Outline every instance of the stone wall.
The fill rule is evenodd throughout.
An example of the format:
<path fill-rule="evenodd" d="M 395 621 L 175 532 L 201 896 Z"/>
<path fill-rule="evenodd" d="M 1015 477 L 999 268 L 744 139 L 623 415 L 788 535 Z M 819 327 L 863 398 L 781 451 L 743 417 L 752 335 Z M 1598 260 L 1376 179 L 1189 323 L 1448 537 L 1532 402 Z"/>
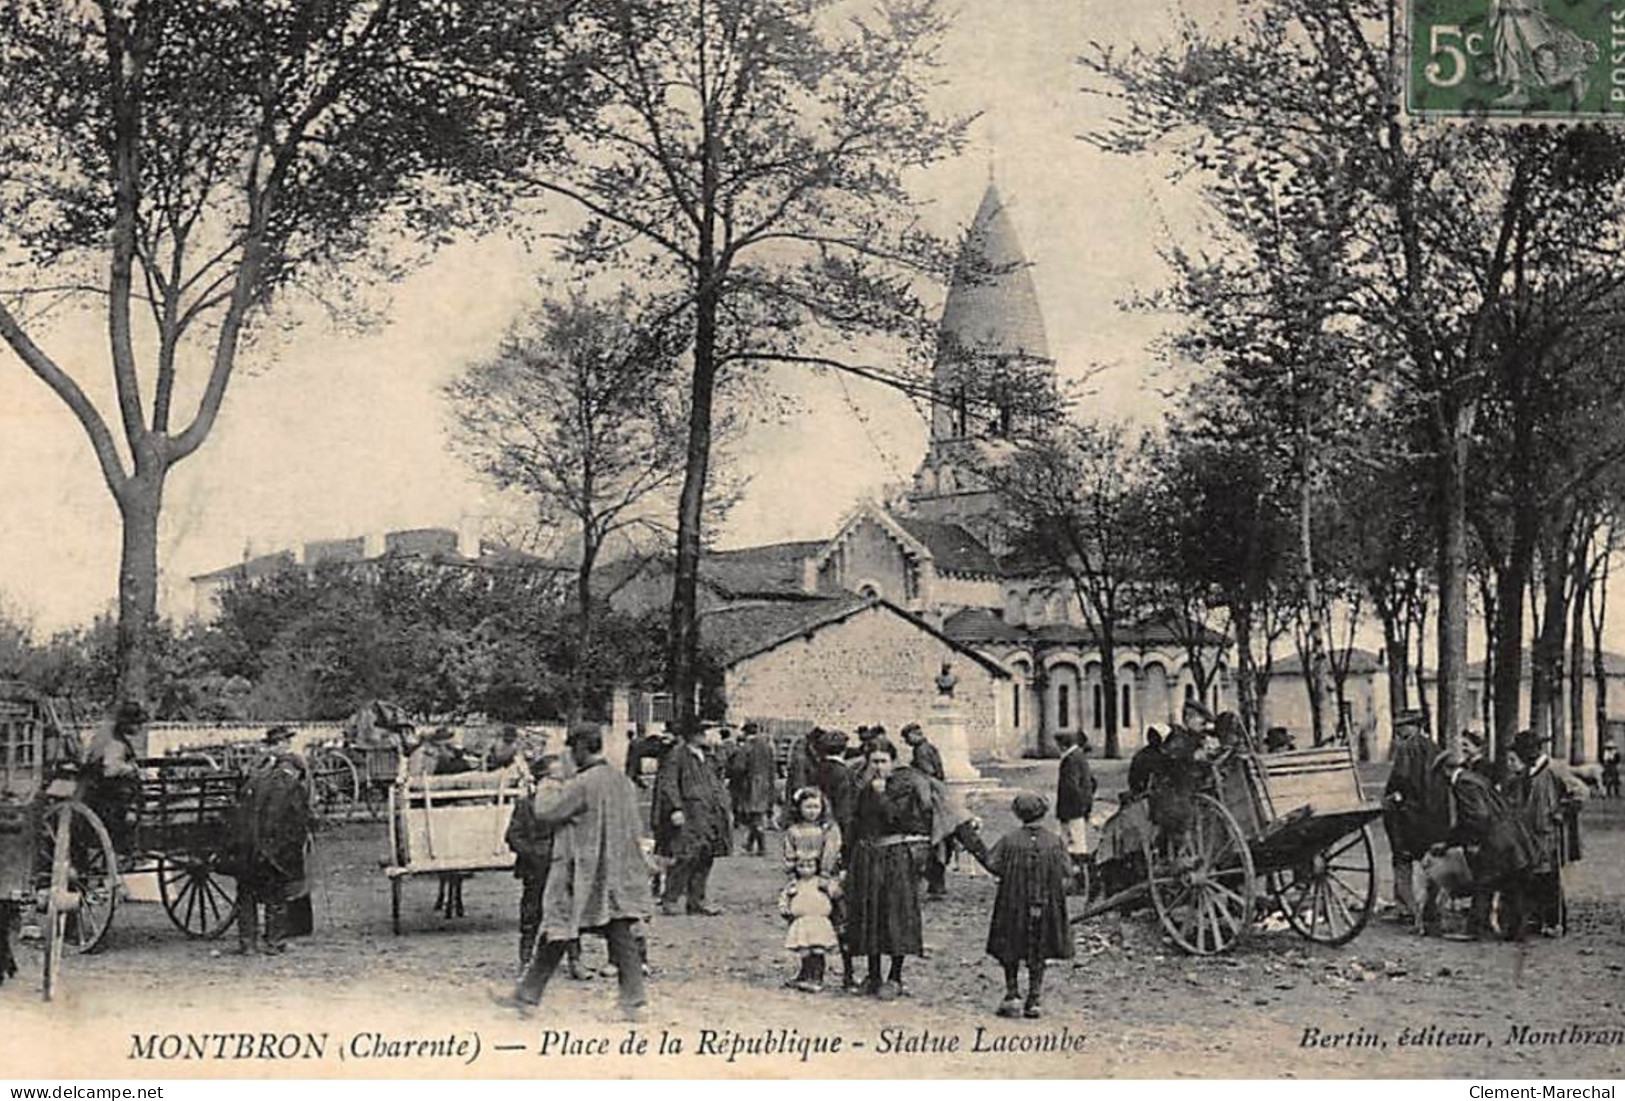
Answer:
<path fill-rule="evenodd" d="M 999 746 L 1000 723 L 1008 722 L 1007 708 L 1001 707 L 995 693 L 1008 692 L 1009 682 L 889 608 L 875 606 L 769 651 L 738 662 L 726 672 L 728 719 L 737 724 L 752 718 L 799 719 L 852 732 L 859 725 L 883 724 L 893 736 L 908 722 L 927 722 L 937 694 L 934 681 L 944 660 L 951 661 L 958 683 L 955 695 L 965 715 L 971 756 L 986 758 Z"/>

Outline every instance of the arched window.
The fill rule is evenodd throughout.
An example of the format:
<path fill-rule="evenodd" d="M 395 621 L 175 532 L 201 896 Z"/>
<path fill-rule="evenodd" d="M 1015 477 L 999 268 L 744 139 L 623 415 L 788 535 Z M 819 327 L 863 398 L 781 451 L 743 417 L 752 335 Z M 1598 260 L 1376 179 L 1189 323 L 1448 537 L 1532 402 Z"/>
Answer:
<path fill-rule="evenodd" d="M 1018 731 L 1022 725 L 1022 718 L 1021 707 L 1023 686 L 1020 682 L 1012 683 L 1013 719 L 1013 725 Z"/>
<path fill-rule="evenodd" d="M 1103 725 L 1103 694 L 1101 685 L 1095 683 L 1092 687 L 1093 721 L 1093 728 L 1099 730 Z"/>
<path fill-rule="evenodd" d="M 1121 704 L 1119 718 L 1119 728 L 1127 728 L 1131 723 L 1131 686 L 1125 682 L 1121 687 Z"/>
<path fill-rule="evenodd" d="M 1057 729 L 1069 729 L 1071 725 L 1071 709 L 1070 686 L 1066 684 L 1059 684 L 1056 689 L 1057 713 Z"/>

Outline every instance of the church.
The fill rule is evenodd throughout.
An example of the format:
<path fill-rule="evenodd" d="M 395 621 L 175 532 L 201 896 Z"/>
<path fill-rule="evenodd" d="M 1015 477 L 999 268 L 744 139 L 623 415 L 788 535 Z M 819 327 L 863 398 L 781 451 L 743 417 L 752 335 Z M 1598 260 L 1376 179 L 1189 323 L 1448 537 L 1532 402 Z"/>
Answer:
<path fill-rule="evenodd" d="M 1054 369 L 1031 271 L 1000 192 L 990 183 L 967 235 L 939 324 L 929 448 L 904 500 L 891 504 L 858 502 L 828 539 L 708 552 L 701 564 L 701 639 L 720 671 L 728 720 L 812 722 L 847 729 L 879 722 L 892 731 L 925 717 L 936 695 L 935 678 L 945 663 L 954 671 L 972 757 L 1005 758 L 1049 753 L 1056 732 L 1082 733 L 1098 751 L 1104 740 L 1104 700 L 1099 650 L 1069 584 L 1019 561 L 1006 543 L 998 500 L 975 473 L 997 442 L 999 422 L 1015 415 L 978 373 Z M 1139 748 L 1147 724 L 1168 724 L 1197 690 L 1181 640 L 1165 623 L 1120 628 L 1116 651 L 1120 753 Z M 627 611 L 655 606 L 670 596 L 668 565 L 645 563 L 610 586 L 610 602 Z M 1230 697 L 1229 670 L 1222 664 L 1206 701 L 1216 706 Z"/>

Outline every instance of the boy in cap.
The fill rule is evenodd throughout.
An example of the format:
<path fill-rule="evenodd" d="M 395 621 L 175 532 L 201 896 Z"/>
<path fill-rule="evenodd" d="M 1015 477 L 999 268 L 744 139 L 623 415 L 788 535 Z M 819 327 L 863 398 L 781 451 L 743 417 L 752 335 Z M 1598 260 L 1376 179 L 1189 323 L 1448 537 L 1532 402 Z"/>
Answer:
<path fill-rule="evenodd" d="M 1066 906 L 1067 883 L 1071 875 L 1071 861 L 1060 838 L 1039 823 L 1049 810 L 1045 797 L 1028 791 L 1016 795 L 1011 807 L 1022 826 L 1000 838 L 984 860 L 988 871 L 999 880 L 986 947 L 987 953 L 1001 963 L 1005 980 L 1005 995 L 996 1013 L 1002 1017 L 1040 1018 L 1044 972 L 1047 959 L 1070 959 L 1075 952 Z M 1028 989 L 1024 1000 L 1019 990 L 1019 970 L 1024 961 L 1028 971 Z"/>

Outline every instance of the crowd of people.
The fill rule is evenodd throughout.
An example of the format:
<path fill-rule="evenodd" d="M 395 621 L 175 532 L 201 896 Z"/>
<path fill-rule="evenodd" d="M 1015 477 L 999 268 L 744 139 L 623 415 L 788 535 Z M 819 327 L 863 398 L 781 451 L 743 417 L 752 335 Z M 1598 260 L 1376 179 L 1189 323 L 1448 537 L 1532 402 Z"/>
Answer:
<path fill-rule="evenodd" d="M 516 812 L 509 833 L 521 881 L 521 978 L 503 1003 L 526 1009 L 539 1003 L 550 977 L 565 958 L 579 968 L 579 938 L 586 931 L 606 936 L 624 1015 L 637 1020 L 643 1013 L 647 950 L 643 929 L 652 916 L 706 918 L 722 912 L 707 897 L 714 860 L 731 853 L 738 832 L 746 855 L 768 856 L 767 830 L 778 826 L 784 878 L 776 903 L 787 924 L 784 947 L 798 963 L 785 985 L 810 994 L 824 991 L 830 958 L 839 958 L 841 989 L 887 1001 L 905 995 L 905 960 L 925 955 L 923 901 L 944 894 L 947 863 L 962 848 L 1000 880 L 986 949 L 1005 969 L 1008 990 L 998 1013 L 1039 1018 L 1045 962 L 1073 954 L 1065 900 L 1075 869 L 1066 841 L 1042 824 L 1050 801 L 1024 792 L 1012 807 L 1023 825 L 989 849 L 975 819 L 943 780 L 941 756 L 917 724 L 899 732 L 909 758 L 880 726 L 860 728 L 855 744 L 842 731 L 814 729 L 789 746 L 782 785 L 774 744 L 760 727 L 747 723 L 740 733 L 693 725 L 680 739 L 632 742 L 625 777 L 607 768 L 597 728 L 576 727 L 567 738 L 575 773 L 564 779 L 551 756 L 538 757 L 536 797 Z M 650 758 L 659 759 L 649 786 L 651 851 L 645 856 L 636 792 Z M 1077 769 L 1068 767 L 1069 813 L 1079 813 Z M 1084 765 L 1081 814 L 1094 793 Z M 1018 987 L 1022 967 L 1028 976 L 1025 995 Z"/>
<path fill-rule="evenodd" d="M 1567 927 L 1560 868 L 1579 855 L 1570 788 L 1552 767 L 1545 740 L 1529 729 L 1519 732 L 1498 760 L 1492 760 L 1478 734 L 1464 732 L 1459 753 L 1442 750 L 1428 737 L 1421 712 L 1407 710 L 1396 722 L 1392 769 L 1384 791 L 1384 824 L 1390 842 L 1395 888 L 1395 918 L 1428 936 L 1443 933 L 1442 908 L 1454 882 L 1446 873 L 1452 865 L 1466 865 L 1461 886 L 1472 898 L 1465 931 L 1443 935 L 1478 940 L 1497 936 L 1516 941 L 1533 932 L 1555 937 Z M 1419 870 L 1425 890 L 1419 907 L 1416 888 Z"/>

